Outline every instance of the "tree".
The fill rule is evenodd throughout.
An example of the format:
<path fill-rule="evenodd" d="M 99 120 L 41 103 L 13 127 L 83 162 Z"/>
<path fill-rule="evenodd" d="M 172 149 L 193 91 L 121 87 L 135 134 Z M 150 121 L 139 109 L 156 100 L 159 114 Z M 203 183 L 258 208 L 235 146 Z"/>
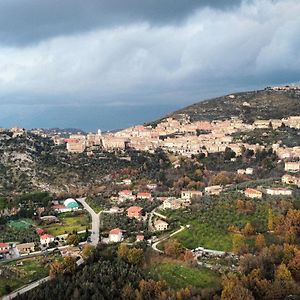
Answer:
<path fill-rule="evenodd" d="M 78 245 L 80 240 L 78 234 L 69 234 L 67 238 L 67 244 L 76 246 Z"/>
<path fill-rule="evenodd" d="M 170 240 L 166 242 L 164 249 L 166 254 L 173 257 L 178 258 L 182 252 L 183 251 L 183 247 L 182 247 L 181 243 L 176 240 Z"/>
<path fill-rule="evenodd" d="M 118 248 L 117 254 L 119 258 L 126 259 L 127 259 L 127 255 L 129 250 L 128 246 L 125 244 L 120 244 Z"/>
<path fill-rule="evenodd" d="M 281 281 L 291 281 L 292 279 L 292 275 L 290 271 L 288 270 L 287 266 L 283 263 L 281 263 L 277 268 L 275 272 L 275 279 Z"/>
<path fill-rule="evenodd" d="M 127 261 L 131 264 L 137 265 L 141 265 L 144 259 L 144 257 L 143 250 L 141 249 L 136 248 L 132 248 L 128 250 L 127 257 Z"/>
<path fill-rule="evenodd" d="M 269 231 L 273 231 L 274 230 L 273 217 L 273 213 L 272 208 L 269 208 L 268 211 L 268 229 Z"/>
<path fill-rule="evenodd" d="M 245 236 L 249 236 L 254 234 L 255 233 L 255 229 L 254 228 L 250 223 L 246 223 L 245 227 L 243 228 L 242 232 Z"/>
<path fill-rule="evenodd" d="M 50 266 L 49 274 L 50 278 L 54 278 L 56 277 L 63 272 L 63 267 L 62 263 L 58 261 L 54 261 Z"/>
<path fill-rule="evenodd" d="M 239 234 L 235 234 L 233 237 L 232 242 L 233 240 L 233 252 L 237 254 L 246 252 L 248 248 L 246 243 L 245 242 L 245 238 L 244 236 Z"/>
<path fill-rule="evenodd" d="M 266 245 L 266 243 L 265 238 L 263 234 L 258 234 L 256 237 L 255 242 L 255 246 L 258 251 L 262 250 Z"/>
<path fill-rule="evenodd" d="M 295 257 L 288 263 L 288 267 L 292 274 L 294 278 L 298 281 L 300 280 L 300 251 L 299 249 L 296 253 Z"/>
<path fill-rule="evenodd" d="M 85 258 L 85 259 L 89 257 L 89 256 L 95 248 L 93 248 L 95 247 L 89 244 L 85 244 L 84 249 L 83 247 L 82 254 L 81 252 L 83 258 Z"/>
<path fill-rule="evenodd" d="M 221 296 L 221 300 L 241 300 L 239 299 L 248 300 L 254 300 L 254 298 L 251 292 L 243 286 L 241 282 L 235 274 L 230 273 L 225 279 L 223 282 L 223 288 Z"/>
<path fill-rule="evenodd" d="M 75 258 L 74 258 L 70 256 L 66 256 L 64 259 L 63 266 L 63 272 L 66 274 L 74 274 L 76 270 L 76 262 Z"/>

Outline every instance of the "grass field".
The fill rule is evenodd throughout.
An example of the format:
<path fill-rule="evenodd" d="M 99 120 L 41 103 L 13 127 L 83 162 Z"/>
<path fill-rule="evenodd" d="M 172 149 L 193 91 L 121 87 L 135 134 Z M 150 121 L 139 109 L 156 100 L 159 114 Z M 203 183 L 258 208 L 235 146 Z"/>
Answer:
<path fill-rule="evenodd" d="M 59 216 L 60 223 L 55 223 L 43 228 L 44 228 L 48 231 L 46 232 L 55 236 L 70 233 L 74 231 L 82 231 L 86 229 L 86 227 L 90 227 L 90 222 L 89 218 L 87 214 L 83 213 L 83 214 L 76 216 L 63 215 Z"/>
<path fill-rule="evenodd" d="M 49 264 L 42 264 L 42 257 L 37 258 L 31 258 L 20 260 L 5 264 L 2 265 L 8 269 L 7 274 L 0 276 L 0 297 L 29 283 L 37 280 L 47 276 L 49 271 Z M 22 263 L 22 265 L 19 264 Z"/>
<path fill-rule="evenodd" d="M 184 265 L 175 263 L 162 263 L 151 266 L 150 271 L 150 275 L 157 280 L 165 280 L 168 285 L 173 288 L 176 289 L 184 288 L 190 286 L 197 288 L 216 288 L 220 287 L 221 278 L 218 274 L 208 269 L 204 268 L 192 267 L 188 267 Z"/>
<path fill-rule="evenodd" d="M 175 239 L 181 242 L 184 247 L 191 249 L 193 249 L 200 246 L 209 249 L 214 249 L 222 251 L 232 251 L 232 237 L 228 232 L 220 230 L 211 226 L 212 225 L 198 223 L 197 221 L 191 221 L 190 224 L 190 228 L 187 228 L 183 231 L 174 236 L 174 240 Z"/>
<path fill-rule="evenodd" d="M 27 219 L 22 219 L 18 220 L 13 220 L 9 221 L 8 226 L 10 227 L 18 230 L 19 229 L 27 229 L 31 227 L 33 222 L 31 220 Z"/>
<path fill-rule="evenodd" d="M 228 227 L 232 225 L 241 230 L 248 222 L 252 224 L 257 232 L 265 233 L 267 229 L 267 211 L 269 203 L 261 201 L 252 201 L 253 209 L 251 212 L 236 209 L 236 200 L 242 198 L 242 194 L 229 193 L 216 197 L 208 197 L 201 199 L 201 202 L 197 205 L 184 210 L 179 210 L 173 211 L 167 210 L 162 213 L 168 217 L 169 223 L 172 223 L 179 227 L 179 225 L 191 225 L 183 231 L 173 237 L 182 243 L 187 248 L 192 249 L 196 247 L 204 247 L 210 249 L 224 251 L 232 251 L 232 235 L 228 231 Z"/>

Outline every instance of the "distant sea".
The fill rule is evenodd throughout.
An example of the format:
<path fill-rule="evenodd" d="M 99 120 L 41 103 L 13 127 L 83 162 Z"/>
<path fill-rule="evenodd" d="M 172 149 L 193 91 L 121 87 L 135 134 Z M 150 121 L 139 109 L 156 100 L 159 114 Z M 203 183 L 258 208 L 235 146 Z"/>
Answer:
<path fill-rule="evenodd" d="M 62 106 L 56 107 L 54 106 L 39 108 L 35 110 L 34 106 L 24 108 L 22 111 L 17 111 L 13 114 L 2 115 L 0 119 L 1 126 L 6 127 L 11 127 L 15 126 L 27 128 L 52 128 L 56 127 L 61 128 L 79 128 L 88 132 L 100 129 L 103 131 L 119 129 L 125 128 L 137 124 L 142 124 L 146 122 L 153 121 L 181 107 L 179 104 L 175 105 L 159 105 L 133 105 L 127 106 L 123 105 L 113 106 Z"/>

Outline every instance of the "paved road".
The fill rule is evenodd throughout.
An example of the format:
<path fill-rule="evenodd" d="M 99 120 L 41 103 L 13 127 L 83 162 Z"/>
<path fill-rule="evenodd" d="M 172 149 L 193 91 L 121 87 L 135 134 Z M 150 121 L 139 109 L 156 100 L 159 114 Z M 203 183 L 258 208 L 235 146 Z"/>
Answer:
<path fill-rule="evenodd" d="M 99 243 L 100 229 L 100 218 L 101 212 L 97 214 L 87 203 L 85 200 L 87 198 L 77 198 L 76 200 L 81 203 L 84 207 L 90 214 L 92 218 L 92 227 L 91 240 L 91 244 L 95 246 Z"/>
<path fill-rule="evenodd" d="M 153 250 L 154 250 L 160 253 L 164 253 L 163 251 L 157 248 L 158 244 L 165 240 L 166 240 L 175 235 L 184 230 L 186 228 L 183 226 L 181 226 L 180 229 L 179 229 L 171 234 L 162 238 L 161 238 L 154 243 L 152 245 Z"/>
<path fill-rule="evenodd" d="M 3 297 L 2 300 L 9 300 L 14 298 L 21 294 L 23 294 L 37 287 L 41 284 L 45 282 L 50 280 L 50 279 L 49 275 L 48 277 L 41 279 L 30 284 L 25 287 L 19 289 L 8 295 Z"/>

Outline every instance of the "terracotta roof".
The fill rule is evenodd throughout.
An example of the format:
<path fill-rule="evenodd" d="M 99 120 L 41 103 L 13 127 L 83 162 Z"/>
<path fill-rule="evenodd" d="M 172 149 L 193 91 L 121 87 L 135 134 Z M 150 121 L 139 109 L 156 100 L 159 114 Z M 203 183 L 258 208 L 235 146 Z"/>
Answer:
<path fill-rule="evenodd" d="M 122 230 L 118 228 L 114 228 L 116 229 L 112 229 L 109 233 L 111 235 L 118 235 L 123 232 L 122 231 Z"/>
<path fill-rule="evenodd" d="M 41 236 L 40 239 L 43 240 L 50 238 L 54 238 L 55 237 L 49 234 L 45 234 Z"/>
<path fill-rule="evenodd" d="M 0 248 L 10 247 L 9 246 L 9 244 L 5 243 L 0 243 Z"/>
<path fill-rule="evenodd" d="M 142 211 L 144 209 L 142 208 L 137 206 L 133 206 L 131 207 L 130 207 L 127 209 L 128 213 L 138 213 Z"/>

